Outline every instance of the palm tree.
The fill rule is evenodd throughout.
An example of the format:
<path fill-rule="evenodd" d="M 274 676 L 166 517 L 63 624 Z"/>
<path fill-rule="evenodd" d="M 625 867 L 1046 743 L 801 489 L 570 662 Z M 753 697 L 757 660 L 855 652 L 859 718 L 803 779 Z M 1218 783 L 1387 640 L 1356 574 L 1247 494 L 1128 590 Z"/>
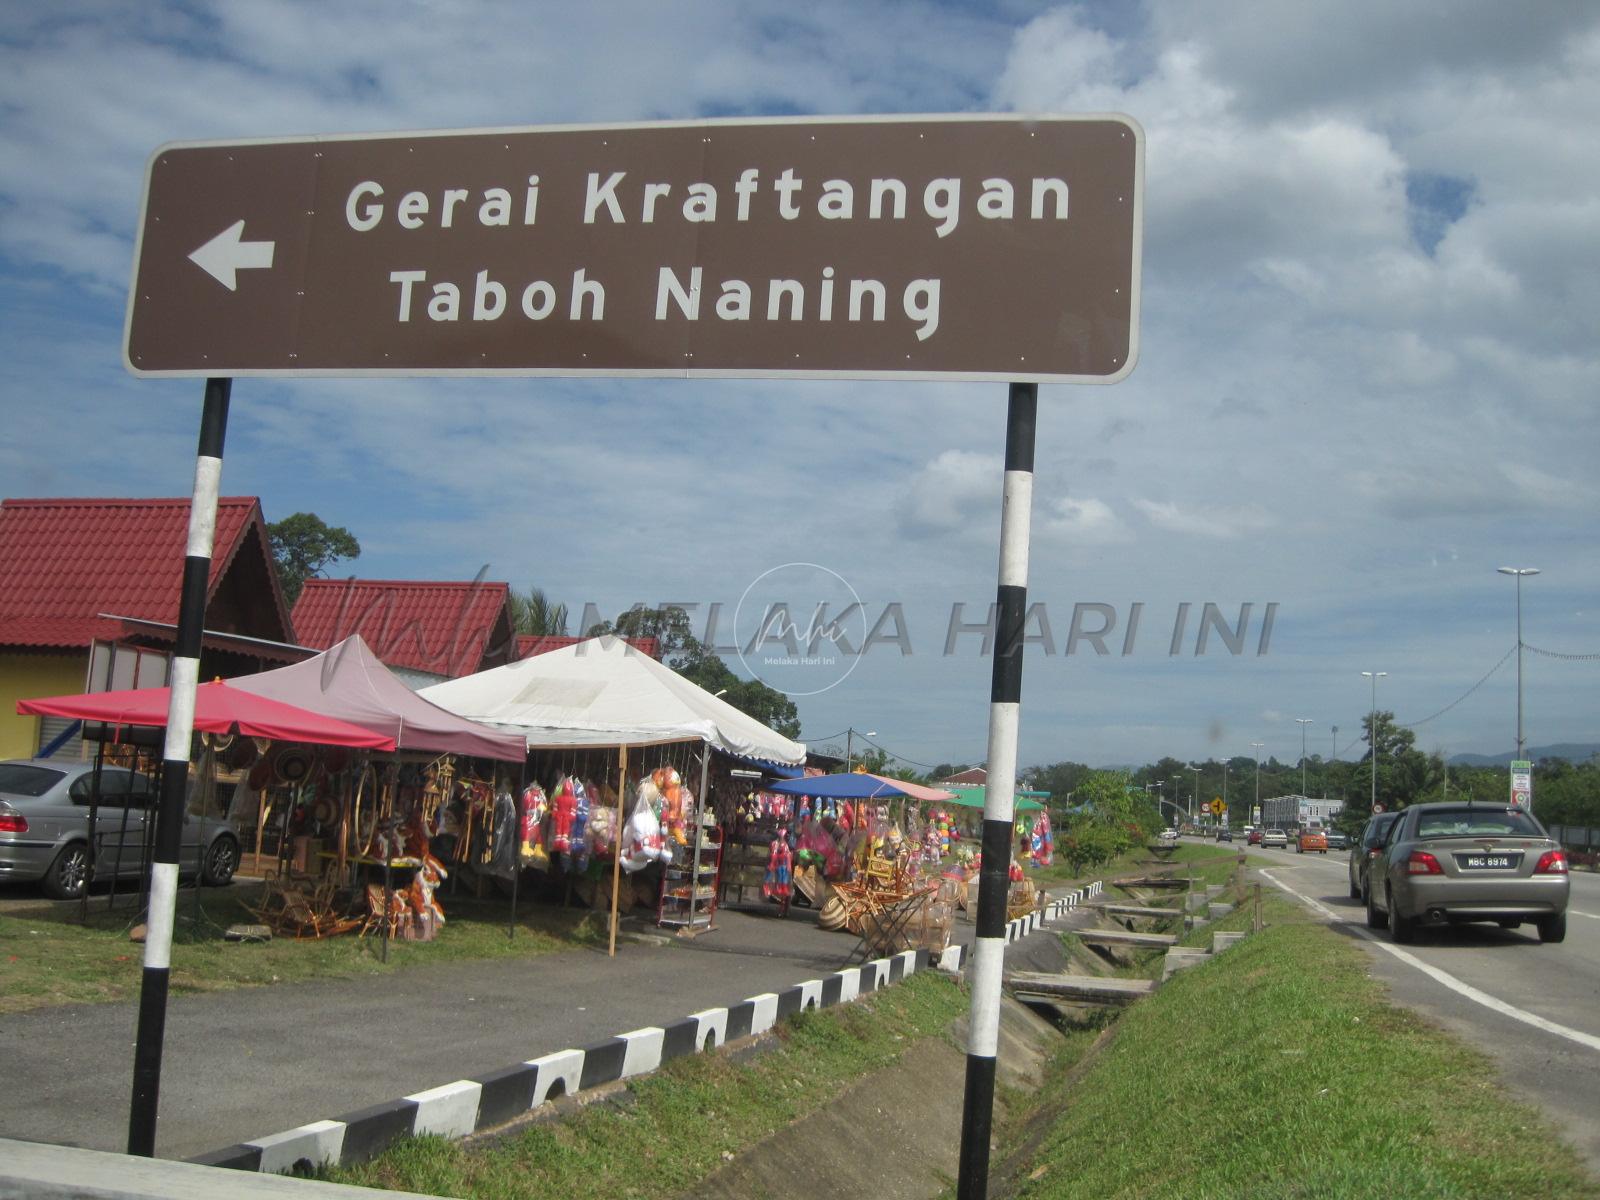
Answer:
<path fill-rule="evenodd" d="M 526 593 L 511 592 L 510 597 L 512 623 L 517 633 L 538 636 L 563 636 L 567 635 L 568 611 L 566 604 L 554 604 L 539 586 L 530 586 Z"/>

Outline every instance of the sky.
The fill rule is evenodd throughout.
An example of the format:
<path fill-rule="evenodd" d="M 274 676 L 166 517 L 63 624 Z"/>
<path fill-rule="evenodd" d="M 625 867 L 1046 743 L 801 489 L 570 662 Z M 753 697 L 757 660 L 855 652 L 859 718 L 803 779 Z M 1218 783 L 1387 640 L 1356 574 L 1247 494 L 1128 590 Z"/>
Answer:
<path fill-rule="evenodd" d="M 1433 751 L 1509 751 L 1516 715 L 1516 585 L 1497 566 L 1538 567 L 1521 585 L 1527 743 L 1598 742 L 1596 682 L 1600 655 L 1597 452 L 1600 448 L 1600 9 L 1589 3 L 1353 2 L 1163 4 L 883 3 L 476 4 L 460 0 L 61 2 L 0 9 L 0 496 L 169 496 L 189 493 L 201 397 L 198 380 L 135 378 L 122 365 L 121 337 L 147 160 L 163 142 L 305 134 L 805 115 L 1123 112 L 1145 131 L 1139 362 L 1118 384 L 1040 386 L 1029 589 L 1036 611 L 1023 679 L 1021 764 L 1267 755 L 1356 754 L 1360 723 L 1375 698 Z M 756 671 L 797 698 L 805 740 L 832 745 L 850 728 L 915 766 L 986 758 L 990 667 L 978 629 L 995 594 L 1006 404 L 1004 384 L 891 380 L 248 379 L 234 386 L 222 492 L 260 497 L 269 522 L 306 510 L 357 534 L 362 556 L 334 570 L 367 578 L 500 580 L 609 617 L 632 604 L 689 603 L 699 631 L 715 608 L 724 645 L 768 596 L 801 610 L 860 598 L 852 656 Z M 1103 656 L 1083 635 L 1113 621 Z"/>

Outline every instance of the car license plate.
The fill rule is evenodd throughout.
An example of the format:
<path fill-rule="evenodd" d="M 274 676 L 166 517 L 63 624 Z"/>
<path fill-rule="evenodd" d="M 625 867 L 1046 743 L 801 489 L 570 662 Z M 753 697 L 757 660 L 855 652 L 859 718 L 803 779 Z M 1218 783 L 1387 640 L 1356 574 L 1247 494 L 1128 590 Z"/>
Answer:
<path fill-rule="evenodd" d="M 1467 854 L 1458 856 L 1459 865 L 1464 869 L 1471 870 L 1506 869 L 1515 869 L 1520 863 L 1520 854 Z"/>

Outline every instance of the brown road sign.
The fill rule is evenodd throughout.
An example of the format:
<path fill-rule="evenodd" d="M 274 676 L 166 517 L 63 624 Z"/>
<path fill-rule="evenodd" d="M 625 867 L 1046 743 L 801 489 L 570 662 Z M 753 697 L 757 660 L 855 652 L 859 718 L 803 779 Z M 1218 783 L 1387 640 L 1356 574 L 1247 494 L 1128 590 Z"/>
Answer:
<path fill-rule="evenodd" d="M 886 377 L 1113 382 L 1136 360 L 1142 183 L 1142 131 L 1125 116 L 943 116 L 537 128 L 350 136 L 163 146 L 150 160 L 125 337 L 125 363 L 137 375 L 556 375 Z"/>

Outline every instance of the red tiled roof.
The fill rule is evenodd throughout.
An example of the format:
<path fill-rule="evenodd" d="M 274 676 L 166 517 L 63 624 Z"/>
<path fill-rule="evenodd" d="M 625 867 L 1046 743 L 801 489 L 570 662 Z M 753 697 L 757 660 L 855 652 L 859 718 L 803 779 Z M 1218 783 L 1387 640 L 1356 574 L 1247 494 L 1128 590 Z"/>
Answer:
<path fill-rule="evenodd" d="M 507 582 L 444 582 L 307 578 L 293 610 L 295 627 L 301 644 L 324 650 L 354 633 L 360 633 L 376 656 L 388 666 L 455 678 L 511 660 L 512 644 Z"/>
<path fill-rule="evenodd" d="M 191 502 L 188 497 L 168 499 L 6 499 L 0 502 L 0 645 L 39 647 L 87 647 L 94 638 L 116 638 L 125 631 L 121 623 L 97 616 L 106 613 L 171 624 L 177 622 Z M 276 591 L 276 572 L 271 568 L 269 542 L 257 497 L 228 497 L 219 499 L 207 600 L 211 600 L 245 544 L 258 546 Z M 278 628 L 237 630 L 255 636 L 290 642 L 294 635 L 280 594 L 274 598 Z"/>
<path fill-rule="evenodd" d="M 567 647 L 587 639 L 577 636 L 526 635 L 518 634 L 516 644 L 516 658 L 520 660 Z M 660 648 L 659 639 L 653 637 L 626 638 L 625 640 L 631 647 L 660 662 Z"/>

